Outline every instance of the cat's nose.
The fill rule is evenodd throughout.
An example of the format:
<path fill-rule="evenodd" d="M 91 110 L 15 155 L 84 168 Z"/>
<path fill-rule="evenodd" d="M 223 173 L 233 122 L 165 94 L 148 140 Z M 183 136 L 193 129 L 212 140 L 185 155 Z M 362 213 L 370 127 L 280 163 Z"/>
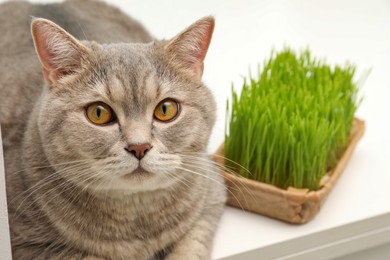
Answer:
<path fill-rule="evenodd" d="M 132 154 L 139 160 L 141 160 L 150 149 L 152 148 L 150 144 L 144 143 L 146 144 L 139 144 L 141 145 L 135 144 L 130 145 L 126 148 L 125 148 L 128 152 Z"/>

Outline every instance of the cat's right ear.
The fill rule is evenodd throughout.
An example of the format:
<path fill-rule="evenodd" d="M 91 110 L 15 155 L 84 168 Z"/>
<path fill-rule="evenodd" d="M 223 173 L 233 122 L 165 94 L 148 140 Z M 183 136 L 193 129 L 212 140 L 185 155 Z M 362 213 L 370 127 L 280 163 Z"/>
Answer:
<path fill-rule="evenodd" d="M 49 86 L 54 85 L 62 78 L 80 70 L 81 66 L 82 57 L 88 53 L 88 48 L 56 24 L 48 20 L 40 18 L 37 18 L 32 20 L 31 30 L 36 50 L 43 68 L 43 75 Z"/>
<path fill-rule="evenodd" d="M 187 71 L 193 76 L 197 79 L 200 80 L 203 74 L 204 60 L 211 41 L 211 38 L 213 33 L 215 22 L 213 17 L 209 16 L 199 20 L 193 24 L 188 28 L 177 36 L 172 40 L 165 46 L 166 51 L 170 54 L 171 60 L 178 64 L 180 68 L 182 68 Z"/>

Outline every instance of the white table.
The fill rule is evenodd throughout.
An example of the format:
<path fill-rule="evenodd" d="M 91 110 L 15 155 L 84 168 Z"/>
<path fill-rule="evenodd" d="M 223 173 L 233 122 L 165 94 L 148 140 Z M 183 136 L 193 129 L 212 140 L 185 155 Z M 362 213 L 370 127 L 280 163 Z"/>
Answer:
<path fill-rule="evenodd" d="M 300 226 L 291 225 L 250 213 L 227 207 L 222 218 L 215 240 L 213 259 L 321 259 L 335 257 L 353 253 L 359 250 L 364 250 L 390 242 L 390 67 L 390 2 L 375 0 L 370 1 L 358 0 L 291 1 L 285 0 L 247 0 L 181 1 L 177 0 L 161 1 L 112 0 L 112 2 L 140 21 L 158 38 L 170 38 L 200 17 L 211 14 L 216 16 L 216 28 L 206 61 L 204 80 L 215 94 L 218 105 L 218 120 L 211 139 L 209 150 L 214 151 L 223 140 L 224 132 L 225 104 L 232 82 L 240 89 L 241 75 L 247 75 L 249 65 L 255 71 L 257 64 L 263 62 L 273 48 L 280 50 L 285 44 L 298 50 L 308 46 L 317 57 L 325 57 L 328 62 L 342 64 L 348 60 L 358 65 L 358 75 L 367 70 L 372 69 L 362 91 L 364 101 L 356 114 L 367 121 L 366 135 L 357 147 L 348 167 L 317 217 L 308 224 Z M 390 252 L 381 250 L 382 255 Z"/>

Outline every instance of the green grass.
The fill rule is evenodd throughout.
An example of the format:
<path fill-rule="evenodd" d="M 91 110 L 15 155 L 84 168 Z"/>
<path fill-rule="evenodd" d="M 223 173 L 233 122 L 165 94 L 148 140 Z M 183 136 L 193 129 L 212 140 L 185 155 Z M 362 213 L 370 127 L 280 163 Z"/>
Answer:
<path fill-rule="evenodd" d="M 255 79 L 250 75 L 245 79 L 240 97 L 232 86 L 232 94 L 231 105 L 227 101 L 227 116 L 225 136 L 225 156 L 229 159 L 240 164 L 250 172 L 238 167 L 232 162 L 225 160 L 225 164 L 230 167 L 234 167 L 237 172 L 243 176 L 283 188 L 292 187 L 314 190 L 318 189 L 321 178 L 336 165 L 338 159 L 348 144 L 348 138 L 353 122 L 354 114 L 358 106 L 357 97 L 358 87 L 353 80 L 355 69 L 353 65 L 337 66 L 331 67 L 320 60 L 313 58 L 308 50 L 302 52 L 298 55 L 289 49 L 285 49 L 279 53 L 273 53 Z"/>

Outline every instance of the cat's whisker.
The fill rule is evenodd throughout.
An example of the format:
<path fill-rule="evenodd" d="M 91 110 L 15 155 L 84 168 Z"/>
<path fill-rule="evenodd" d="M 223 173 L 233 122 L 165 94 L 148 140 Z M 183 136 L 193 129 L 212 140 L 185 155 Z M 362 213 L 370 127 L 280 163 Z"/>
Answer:
<path fill-rule="evenodd" d="M 237 198 L 233 191 L 237 191 L 241 193 L 242 193 L 242 189 L 235 183 L 233 183 L 234 187 L 229 187 L 227 190 L 236 200 L 240 205 L 239 205 L 243 210 L 243 207 Z M 255 199 L 254 195 L 243 182 L 242 185 L 246 191 L 252 198 L 253 199 Z M 207 167 L 206 169 L 201 167 L 200 165 L 193 162 L 191 163 L 186 163 L 193 166 L 204 170 L 207 171 L 207 170 Z M 209 171 L 210 171 L 215 174 L 220 174 L 219 169 L 216 169 L 216 172 L 211 171 L 211 168 Z M 245 195 L 244 197 L 246 204 L 247 202 Z"/>
<path fill-rule="evenodd" d="M 238 198 L 236 197 L 234 193 L 233 193 L 227 189 L 226 188 L 225 184 L 215 180 L 203 174 L 201 174 L 197 172 L 190 170 L 186 168 L 181 167 L 177 169 L 183 170 L 197 175 L 198 175 L 202 177 L 206 177 L 205 178 L 213 180 L 215 182 L 219 185 L 223 186 L 227 192 L 228 192 L 235 198 L 238 203 L 240 208 L 243 209 L 243 205 L 239 202 Z"/>
<path fill-rule="evenodd" d="M 174 181 L 179 182 L 184 185 L 188 188 L 190 188 L 190 184 L 192 184 L 187 180 L 174 175 L 174 173 L 168 172 L 163 176 L 166 176 L 168 178 L 172 178 Z"/>
<path fill-rule="evenodd" d="M 231 166 L 228 166 L 222 163 L 217 162 L 208 157 L 204 157 L 204 155 L 198 156 L 191 155 L 181 154 L 181 157 L 184 158 L 189 158 L 207 162 L 219 167 L 219 168 L 226 169 L 231 171 L 235 170 L 235 168 Z M 234 172 L 235 176 L 237 174 L 239 174 Z"/>
<path fill-rule="evenodd" d="M 63 173 L 72 170 L 77 169 L 89 163 L 90 162 L 82 162 L 75 165 L 73 165 L 52 173 L 47 176 L 26 190 L 21 193 L 22 194 L 17 195 L 14 199 L 10 201 L 10 203 L 14 203 L 12 202 L 21 197 L 19 196 L 23 196 L 28 192 L 29 192 L 42 184 L 47 185 L 50 180 L 54 178 L 61 173 Z"/>
<path fill-rule="evenodd" d="M 204 163 L 199 164 L 195 162 L 185 162 L 187 163 L 183 163 L 183 165 L 187 165 L 191 167 L 196 167 L 197 169 L 201 169 L 202 171 L 207 172 L 211 174 L 216 174 L 220 175 L 220 169 L 210 168 L 210 166 L 208 165 L 202 164 Z M 241 192 L 241 190 L 237 185 L 236 187 L 239 192 Z M 207 167 L 202 167 L 205 166 Z"/>
<path fill-rule="evenodd" d="M 44 178 L 28 189 L 23 192 L 28 192 L 29 190 L 34 188 L 36 186 L 41 184 L 42 183 L 46 182 L 51 178 L 60 173 L 66 172 L 71 170 L 76 169 L 89 163 L 89 161 L 84 161 L 84 160 L 74 164 L 72 164 L 69 166 L 54 172 L 48 175 Z M 24 193 L 20 194 L 21 195 Z"/>
<path fill-rule="evenodd" d="M 219 185 L 223 185 L 224 188 L 225 186 L 223 182 L 219 182 L 219 181 L 206 175 L 195 171 L 184 167 L 184 164 L 183 167 L 177 166 L 176 169 L 183 170 L 190 173 L 197 175 L 212 181 L 218 184 Z"/>
<path fill-rule="evenodd" d="M 104 174 L 104 172 L 98 172 L 96 173 L 95 173 L 80 183 L 79 182 L 79 186 L 84 186 L 83 188 L 77 187 L 80 189 L 78 193 L 78 194 L 75 195 L 68 205 L 68 206 L 65 211 L 66 212 L 68 212 L 68 209 L 82 194 L 84 194 L 87 189 L 94 184 L 99 181 L 101 181 L 101 179 L 97 177 Z M 102 181 L 99 185 L 104 182 Z M 108 172 L 110 171 L 105 171 Z M 85 185 L 83 184 L 86 183 Z"/>
<path fill-rule="evenodd" d="M 224 171 L 237 177 L 243 178 L 242 177 L 242 176 L 234 171 L 235 170 L 231 169 L 225 165 L 203 157 L 191 156 L 186 155 L 182 155 L 183 158 L 191 159 L 191 161 L 200 161 L 211 164 L 219 169 Z"/>
<path fill-rule="evenodd" d="M 233 164 L 237 167 L 244 170 L 244 171 L 253 176 L 253 174 L 246 168 L 240 164 L 226 157 L 221 155 L 208 153 L 202 152 L 194 152 L 187 151 L 183 152 L 180 153 L 184 154 L 194 154 L 205 155 L 213 157 L 215 156 L 216 157 L 224 159 L 224 160 L 229 162 Z"/>
<path fill-rule="evenodd" d="M 78 172 L 78 175 L 73 176 L 60 185 L 53 188 L 40 195 L 36 200 L 45 201 L 44 206 L 46 206 L 52 201 L 57 199 L 65 193 L 70 194 L 68 193 L 73 193 L 74 190 L 80 190 L 76 196 L 73 196 L 73 200 L 69 202 L 68 207 L 73 204 L 74 201 L 82 194 L 86 187 L 91 185 L 100 179 L 97 178 L 100 173 L 95 173 L 90 176 L 86 175 L 90 170 L 85 170 L 82 172 Z M 52 192 L 55 193 L 54 196 L 50 196 Z M 47 201 L 48 196 L 51 198 Z M 96 179 L 91 181 L 94 177 Z M 67 212 L 67 210 L 64 211 Z"/>
<path fill-rule="evenodd" d="M 105 196 L 105 201 L 107 201 L 109 189 L 106 189 Z M 112 187 L 112 184 L 114 180 L 114 178 L 111 178 L 109 183 L 109 187 Z"/>
<path fill-rule="evenodd" d="M 34 199 L 38 200 L 42 198 L 48 197 L 52 192 L 55 192 L 55 195 L 50 200 L 55 199 L 53 198 L 57 197 L 62 194 L 62 192 L 66 191 L 73 187 L 75 187 L 75 185 L 67 185 L 70 183 L 79 181 L 79 179 L 83 177 L 83 173 L 87 172 L 86 171 L 85 169 L 83 172 L 79 172 L 79 174 L 75 176 L 71 177 L 67 179 L 61 179 L 63 182 L 55 187 L 48 190 L 41 194 L 37 197 Z M 54 179 L 49 182 L 46 182 L 41 185 L 34 190 L 19 203 L 19 205 L 14 213 L 18 213 L 17 215 L 15 216 L 20 216 L 23 212 L 24 211 L 18 212 L 20 207 L 22 206 L 22 205 L 26 207 L 24 207 L 25 209 L 29 207 L 35 202 L 33 197 L 32 203 L 28 204 L 29 205 L 23 205 L 24 204 L 24 203 L 26 199 L 31 197 L 34 193 L 48 185 L 57 179 Z"/>
<path fill-rule="evenodd" d="M 51 164 L 39 166 L 32 167 L 21 169 L 21 170 L 9 173 L 11 175 L 23 172 L 30 170 L 35 170 L 39 169 L 52 168 L 59 166 L 65 166 L 74 164 L 82 162 L 92 161 L 96 160 L 95 158 L 93 159 L 87 159 L 72 161 L 61 163 L 55 164 Z"/>
<path fill-rule="evenodd" d="M 38 185 L 36 184 L 34 189 L 30 191 L 30 193 L 22 196 L 25 196 L 21 202 L 19 204 L 15 211 L 15 213 L 19 212 L 19 208 L 23 205 L 28 198 L 32 198 L 33 199 L 31 203 L 30 204 L 34 203 L 34 199 L 36 199 L 44 195 L 46 195 L 46 196 L 52 192 L 56 192 L 58 194 L 70 188 L 64 189 L 68 186 L 67 185 L 76 183 L 80 179 L 84 177 L 83 174 L 87 172 L 87 169 L 83 168 L 84 164 L 78 167 L 79 168 L 74 167 L 66 169 L 68 171 L 62 171 L 62 173 L 67 174 L 67 173 L 71 174 L 75 172 L 79 174 L 72 176 L 69 175 L 67 178 L 61 178 L 61 176 L 52 174 L 50 180 L 45 181 L 47 182 L 42 182 Z M 54 182 L 59 180 L 60 178 L 62 182 L 62 183 L 56 186 L 55 189 L 50 189 L 46 191 L 42 194 L 36 198 L 32 197 L 33 194 L 54 183 Z"/>
<path fill-rule="evenodd" d="M 182 178 L 179 178 L 182 176 L 176 176 L 174 175 L 178 173 L 176 172 L 175 173 L 171 173 L 176 179 L 178 181 L 182 183 L 188 187 L 189 188 L 190 188 L 194 185 L 193 184 L 184 174 Z M 205 192 L 211 191 L 212 187 L 205 186 L 207 187 L 201 186 L 199 186 L 195 189 Z M 182 169 L 174 168 L 179 171 L 179 173 L 182 173 Z M 199 174 L 201 174 L 200 172 Z"/>
<path fill-rule="evenodd" d="M 230 166 L 225 165 L 224 163 L 220 163 L 215 161 L 210 158 L 206 158 L 202 156 L 201 157 L 188 155 L 182 154 L 182 157 L 185 157 L 200 160 L 207 161 L 217 166 L 223 170 L 237 177 L 241 177 L 243 176 L 236 172 L 234 171 L 237 169 Z M 250 171 L 243 167 L 242 167 L 246 172 L 252 176 L 254 176 L 253 175 Z M 209 155 L 206 153 L 199 153 L 202 155 Z M 237 164 L 238 166 L 240 165 L 238 164 Z"/>
<path fill-rule="evenodd" d="M 194 166 L 198 167 L 203 166 L 210 167 L 207 163 L 211 163 L 214 161 L 208 161 L 205 163 L 204 161 L 199 162 L 198 163 L 196 159 L 198 159 L 197 157 L 191 156 L 191 161 L 189 162 L 185 162 L 188 164 L 195 164 Z M 213 164 L 213 166 L 219 169 L 214 173 L 219 174 L 221 173 L 219 172 L 220 168 L 225 171 L 231 174 L 236 175 L 239 181 L 244 180 L 239 178 L 243 178 L 242 176 L 238 175 L 234 172 L 229 169 L 224 168 L 220 166 L 217 162 L 217 164 Z M 241 183 L 241 184 L 249 195 L 254 199 L 254 195 L 252 191 L 250 190 L 244 182 Z M 233 183 L 235 189 L 240 192 L 242 192 L 240 187 L 235 183 Z M 231 194 L 235 197 L 233 193 L 228 189 Z M 230 187 L 231 190 L 233 187 Z M 245 200 L 247 199 L 244 196 Z M 208 168 L 204 169 L 207 170 L 207 169 Z"/>
<path fill-rule="evenodd" d="M 249 170 L 238 163 L 234 161 L 233 161 L 228 158 L 224 156 L 207 153 L 193 152 L 183 152 L 183 155 L 190 156 L 190 154 L 197 155 L 197 154 L 201 156 L 200 157 L 205 159 L 207 159 L 204 156 L 210 157 L 206 160 L 211 160 L 218 165 L 226 167 L 232 170 L 242 169 L 243 170 L 250 175 L 253 175 Z M 212 159 L 213 156 L 221 158 L 232 163 L 236 167 L 228 165 L 227 165 L 224 163 L 219 163 Z M 194 157 L 198 157 L 199 159 L 198 155 Z"/>

